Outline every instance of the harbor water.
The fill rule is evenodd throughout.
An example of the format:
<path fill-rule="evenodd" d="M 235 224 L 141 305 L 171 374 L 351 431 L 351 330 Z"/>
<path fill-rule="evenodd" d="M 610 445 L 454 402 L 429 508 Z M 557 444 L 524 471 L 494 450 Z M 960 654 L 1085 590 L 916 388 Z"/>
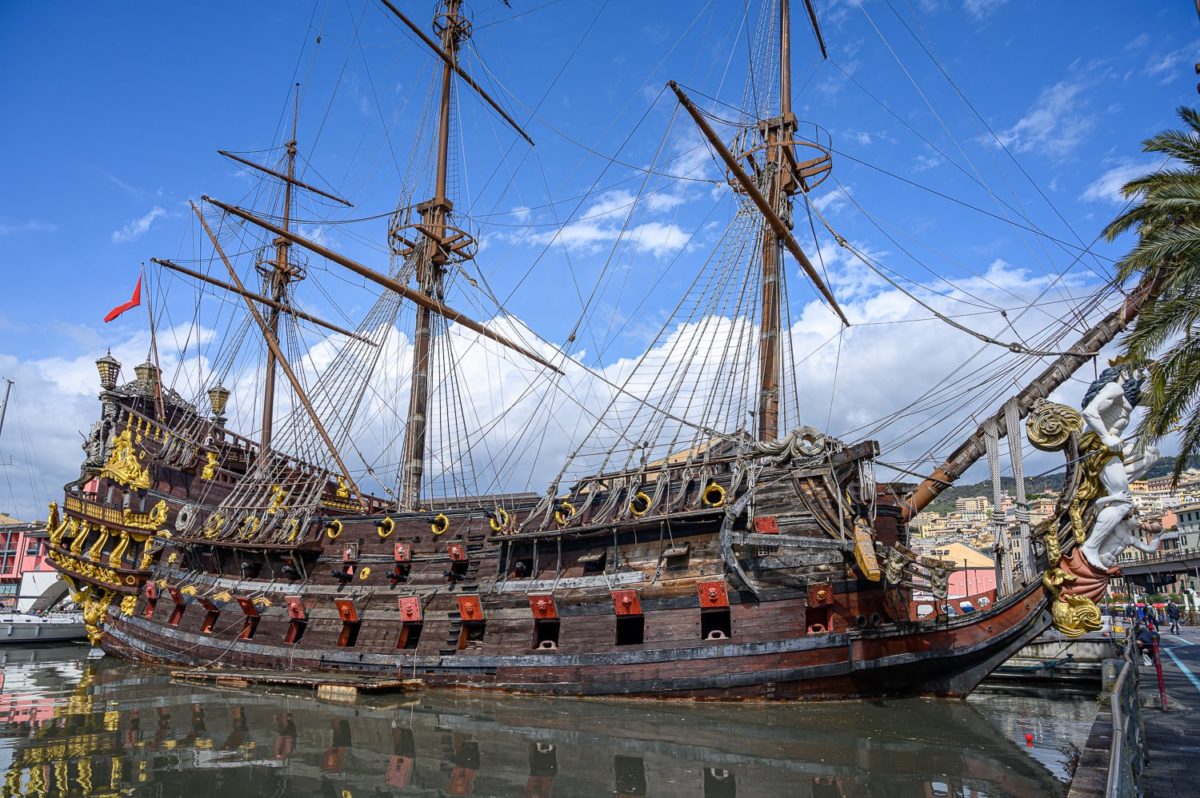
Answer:
<path fill-rule="evenodd" d="M 252 798 L 304 795 L 356 798 L 389 794 L 504 796 L 887 796 L 1065 796 L 1073 749 L 1082 747 L 1096 711 L 1094 696 L 981 694 L 966 701 L 909 700 L 793 705 L 554 699 L 443 691 L 361 698 L 355 704 L 319 702 L 306 693 L 254 688 L 207 687 L 173 682 L 168 672 L 106 657 L 90 659 L 85 646 L 0 651 L 4 682 L 0 694 L 0 765 L 5 770 L 3 795 L 57 795 Z"/>

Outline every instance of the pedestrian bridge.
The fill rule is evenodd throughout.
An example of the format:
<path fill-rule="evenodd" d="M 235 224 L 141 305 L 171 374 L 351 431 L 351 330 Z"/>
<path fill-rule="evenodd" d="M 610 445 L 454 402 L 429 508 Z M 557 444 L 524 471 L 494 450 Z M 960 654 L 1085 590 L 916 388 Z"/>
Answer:
<path fill-rule="evenodd" d="M 1124 578 L 1137 582 L 1152 581 L 1151 577 L 1187 574 L 1200 575 L 1200 547 L 1165 551 L 1154 556 L 1142 555 L 1132 559 L 1120 561 L 1118 565 Z"/>

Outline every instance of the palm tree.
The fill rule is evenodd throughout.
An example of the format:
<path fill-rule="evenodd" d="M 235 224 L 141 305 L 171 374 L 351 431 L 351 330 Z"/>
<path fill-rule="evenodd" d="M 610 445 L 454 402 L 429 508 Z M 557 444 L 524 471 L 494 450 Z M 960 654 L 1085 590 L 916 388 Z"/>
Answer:
<path fill-rule="evenodd" d="M 1156 296 L 1143 305 L 1136 326 L 1121 339 L 1130 361 L 1154 360 L 1145 397 L 1147 412 L 1138 430 L 1144 439 L 1156 439 L 1177 430 L 1181 433 L 1181 449 L 1173 465 L 1176 482 L 1189 459 L 1200 454 L 1200 242 L 1200 112 L 1182 106 L 1177 111 L 1186 128 L 1166 130 L 1143 142 L 1143 151 L 1170 156 L 1169 166 L 1131 181 L 1121 190 L 1134 204 L 1105 227 L 1104 234 L 1109 241 L 1134 228 L 1140 237 L 1136 246 L 1118 262 L 1118 279 L 1126 283 L 1136 278 L 1159 284 Z"/>

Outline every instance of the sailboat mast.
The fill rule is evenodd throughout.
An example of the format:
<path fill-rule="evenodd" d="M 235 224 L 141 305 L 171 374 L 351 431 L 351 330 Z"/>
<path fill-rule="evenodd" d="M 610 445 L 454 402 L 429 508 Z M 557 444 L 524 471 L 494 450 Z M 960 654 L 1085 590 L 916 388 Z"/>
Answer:
<path fill-rule="evenodd" d="M 782 254 L 779 238 L 765 217 L 762 224 L 761 280 L 761 317 L 759 351 L 759 367 L 760 385 L 757 409 L 757 436 L 760 441 L 774 440 L 779 434 L 779 414 L 781 298 L 780 281 Z M 795 133 L 795 120 L 791 111 L 790 40 L 789 0 L 780 0 L 780 115 L 760 122 L 765 145 L 766 164 L 764 193 L 768 202 L 777 215 L 790 225 L 791 211 L 791 194 L 794 190 L 784 151 Z"/>
<path fill-rule="evenodd" d="M 6 383 L 3 403 L 0 407 L 0 432 L 2 432 L 10 395 L 12 385 L 14 384 L 13 380 L 5 378 L 5 383 Z"/>
<path fill-rule="evenodd" d="M 285 300 L 287 286 L 292 274 L 289 260 L 290 240 L 282 236 L 277 236 L 273 243 L 276 249 L 276 257 L 270 276 L 270 287 L 269 294 L 274 303 L 269 314 L 267 322 L 270 335 L 278 343 L 280 311 L 278 306 Z M 272 433 L 277 361 L 274 350 L 268 348 L 264 381 L 261 447 L 264 452 L 269 449 Z M 295 177 L 295 158 L 297 150 L 297 131 L 299 88 L 297 83 L 295 94 L 293 124 L 291 138 L 286 144 L 287 158 L 287 179 L 284 184 L 284 199 L 282 226 L 284 230 L 289 230 L 293 184 Z"/>
<path fill-rule="evenodd" d="M 461 0 L 445 0 L 443 12 L 435 18 L 435 31 L 440 28 L 442 52 L 447 56 L 443 61 L 434 198 L 416 207 L 423 219 L 426 239 L 418 254 L 416 273 L 419 291 L 440 302 L 443 297 L 447 251 L 437 243 L 445 238 L 447 218 L 452 206 L 447 194 L 451 98 L 453 71 L 460 42 L 469 35 L 467 23 L 461 14 Z M 405 434 L 401 501 L 404 508 L 415 509 L 419 504 L 422 478 L 424 474 L 429 398 L 429 369 L 432 344 L 432 311 L 419 304 L 416 311 L 410 401 Z"/>

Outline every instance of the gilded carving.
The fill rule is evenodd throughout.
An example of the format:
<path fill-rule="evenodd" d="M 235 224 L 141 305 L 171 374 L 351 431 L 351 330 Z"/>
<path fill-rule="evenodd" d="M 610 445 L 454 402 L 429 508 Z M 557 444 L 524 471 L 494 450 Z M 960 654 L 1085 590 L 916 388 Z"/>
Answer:
<path fill-rule="evenodd" d="M 78 530 L 68 550 L 74 554 L 80 554 L 84 543 L 90 529 L 90 524 L 86 521 L 80 521 Z"/>
<path fill-rule="evenodd" d="M 282 507 L 286 494 L 284 488 L 280 485 L 274 485 L 271 490 L 272 496 L 271 502 L 266 512 L 268 516 L 275 516 Z"/>
<path fill-rule="evenodd" d="M 82 605 L 82 611 L 86 632 L 90 643 L 94 646 L 99 644 L 103 636 L 103 626 L 107 611 L 115 595 L 113 590 L 90 585 L 78 594 L 82 600 L 74 599 Z"/>
<path fill-rule="evenodd" d="M 121 568 L 124 554 L 130 542 L 130 538 L 127 532 L 122 531 L 117 543 L 113 548 L 108 559 L 108 565 L 113 568 Z"/>
<path fill-rule="evenodd" d="M 340 476 L 336 477 L 337 483 L 337 488 L 335 492 L 336 498 L 344 500 L 349 499 L 350 495 L 350 490 L 344 478 Z"/>
<path fill-rule="evenodd" d="M 100 476 L 107 477 L 134 490 L 150 488 L 150 479 L 148 470 L 142 466 L 135 452 L 130 430 L 128 426 L 115 440 L 108 460 L 100 471 Z"/>
<path fill-rule="evenodd" d="M 214 601 L 224 602 L 228 602 L 232 600 L 232 595 L 228 591 L 224 591 L 219 592 L 212 597 Z"/>
<path fill-rule="evenodd" d="M 75 533 L 76 523 L 73 519 L 64 517 L 61 523 L 56 527 L 49 527 L 49 539 L 51 544 L 57 546 L 61 545 L 64 535 L 68 537 L 73 537 Z M 67 535 L 68 531 L 71 534 Z"/>
<path fill-rule="evenodd" d="M 49 514 L 46 523 L 46 528 L 52 531 L 58 528 L 60 522 L 58 506 L 56 502 L 50 502 L 48 505 Z"/>
<path fill-rule="evenodd" d="M 138 567 L 142 570 L 146 570 L 150 568 L 153 561 L 153 549 L 152 551 L 153 538 L 148 537 L 143 543 L 143 548 Z"/>
<path fill-rule="evenodd" d="M 149 513 L 145 514 L 134 513 L 127 508 L 122 512 L 122 524 L 135 528 L 153 531 L 157 529 L 165 523 L 169 510 L 167 501 L 160 499 L 154 506 Z"/>
<path fill-rule="evenodd" d="M 1091 631 L 1097 631 L 1102 628 L 1101 613 L 1094 601 L 1105 592 L 1109 579 L 1115 572 L 1097 572 L 1082 556 L 1077 548 L 1071 555 L 1060 560 L 1059 565 L 1046 571 L 1041 580 L 1054 599 L 1051 605 L 1052 623 L 1057 630 L 1070 637 L 1076 637 Z"/>
<path fill-rule="evenodd" d="M 126 616 L 130 616 L 133 614 L 137 600 L 137 595 L 131 594 L 122 599 L 120 603 L 120 611 Z"/>
<path fill-rule="evenodd" d="M 257 532 L 261 523 L 260 519 L 256 516 L 251 514 L 243 517 L 240 525 L 242 530 L 239 536 L 243 539 L 248 539 L 253 537 Z"/>
<path fill-rule="evenodd" d="M 200 478 L 204 480 L 210 480 L 214 479 L 217 470 L 219 466 L 216 452 L 206 452 L 206 462 L 201 471 Z"/>
<path fill-rule="evenodd" d="M 1032 445 L 1044 451 L 1060 451 L 1066 444 L 1071 434 L 1076 434 L 1082 431 L 1084 423 L 1082 414 L 1072 407 L 1040 399 L 1035 404 L 1026 422 L 1027 435 Z"/>
<path fill-rule="evenodd" d="M 92 560 L 96 560 L 100 558 L 104 545 L 107 543 L 110 533 L 109 527 L 101 526 L 99 528 L 100 533 L 88 551 L 86 556 Z"/>
<path fill-rule="evenodd" d="M 1161 526 L 1139 523 L 1128 485 L 1158 456 L 1152 446 L 1141 452 L 1124 443 L 1121 437 L 1139 400 L 1143 375 L 1129 368 L 1107 368 L 1086 392 L 1083 412 L 1040 400 L 1026 424 L 1030 441 L 1040 449 L 1051 451 L 1065 449 L 1072 438 L 1078 440 L 1077 487 L 1064 511 L 1061 503 L 1057 515 L 1039 525 L 1034 534 L 1044 539 L 1049 566 L 1041 579 L 1052 600 L 1050 610 L 1054 627 L 1071 638 L 1102 628 L 1101 615 L 1095 602 L 1103 595 L 1111 578 L 1121 573 L 1115 566 L 1118 557 L 1128 544 L 1149 552 L 1157 546 L 1157 537 L 1150 544 L 1139 539 L 1133 532 L 1161 532 Z M 1068 528 L 1076 545 L 1069 554 L 1063 555 L 1059 537 Z"/>
<path fill-rule="evenodd" d="M 222 529 L 224 523 L 224 519 L 222 515 L 218 513 L 213 513 L 207 520 L 203 529 L 203 536 L 210 539 L 216 537 Z"/>
<path fill-rule="evenodd" d="M 1089 431 L 1080 438 L 1080 449 L 1081 459 L 1078 466 L 1081 473 L 1079 487 L 1070 504 L 1069 511 L 1071 526 L 1076 542 L 1081 544 L 1086 540 L 1087 528 L 1084 519 L 1084 513 L 1087 507 L 1104 493 L 1101 476 L 1108 462 L 1119 454 L 1104 445 L 1099 436 Z"/>

